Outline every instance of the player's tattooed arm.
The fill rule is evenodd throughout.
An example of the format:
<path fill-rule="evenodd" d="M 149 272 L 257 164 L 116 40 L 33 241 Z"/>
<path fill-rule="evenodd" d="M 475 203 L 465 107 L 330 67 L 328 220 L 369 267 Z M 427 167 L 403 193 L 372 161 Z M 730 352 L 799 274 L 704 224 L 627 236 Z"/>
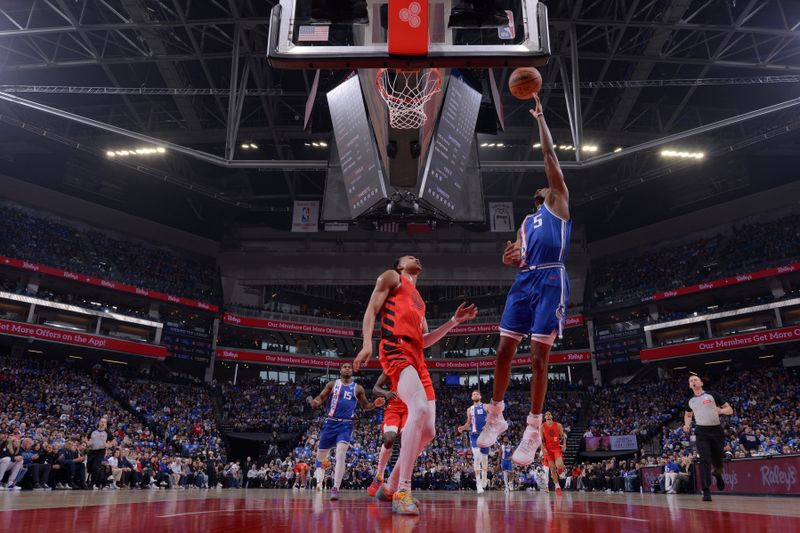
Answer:
<path fill-rule="evenodd" d="M 442 325 L 432 332 L 428 332 L 427 320 L 423 320 L 423 348 L 428 348 L 443 338 L 455 326 L 464 322 L 472 320 L 477 316 L 478 308 L 473 304 L 468 304 L 465 302 L 459 306 L 450 320 Z"/>
<path fill-rule="evenodd" d="M 356 396 L 358 403 L 362 410 L 367 411 L 371 411 L 375 409 L 384 405 L 386 401 L 385 398 L 380 397 L 375 399 L 374 402 L 369 402 L 366 397 L 364 389 L 361 385 L 356 385 Z"/>
<path fill-rule="evenodd" d="M 316 408 L 323 404 L 327 399 L 331 393 L 334 385 L 334 381 L 329 381 L 325 386 L 320 394 L 315 398 L 311 400 L 311 406 Z"/>
<path fill-rule="evenodd" d="M 353 363 L 353 369 L 357 372 L 361 366 L 367 362 L 372 356 L 373 352 L 372 337 L 372 333 L 374 329 L 376 316 L 380 311 L 384 304 L 390 292 L 396 288 L 400 283 L 400 276 L 398 272 L 394 270 L 388 270 L 382 274 L 378 278 L 366 310 L 363 317 L 362 326 L 362 346 Z"/>

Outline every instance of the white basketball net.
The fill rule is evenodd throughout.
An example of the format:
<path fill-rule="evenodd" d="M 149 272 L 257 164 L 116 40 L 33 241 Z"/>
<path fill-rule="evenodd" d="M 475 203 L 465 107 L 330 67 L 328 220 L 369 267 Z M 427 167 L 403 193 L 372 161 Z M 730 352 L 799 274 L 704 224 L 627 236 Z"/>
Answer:
<path fill-rule="evenodd" d="M 425 103 L 441 90 L 442 84 L 442 76 L 438 69 L 404 70 L 397 70 L 392 72 L 384 68 L 379 70 L 376 76 L 376 85 L 379 93 L 388 106 L 389 114 L 389 120 L 391 127 L 398 129 L 418 129 L 424 124 L 427 118 L 424 108 Z"/>

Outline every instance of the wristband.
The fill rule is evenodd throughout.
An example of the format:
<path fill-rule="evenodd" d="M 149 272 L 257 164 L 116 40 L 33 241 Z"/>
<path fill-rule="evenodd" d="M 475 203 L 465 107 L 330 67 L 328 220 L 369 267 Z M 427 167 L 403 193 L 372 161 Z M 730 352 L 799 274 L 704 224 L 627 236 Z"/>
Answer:
<path fill-rule="evenodd" d="M 460 323 L 456 320 L 455 316 L 452 316 L 450 320 L 454 325 L 458 325 Z"/>

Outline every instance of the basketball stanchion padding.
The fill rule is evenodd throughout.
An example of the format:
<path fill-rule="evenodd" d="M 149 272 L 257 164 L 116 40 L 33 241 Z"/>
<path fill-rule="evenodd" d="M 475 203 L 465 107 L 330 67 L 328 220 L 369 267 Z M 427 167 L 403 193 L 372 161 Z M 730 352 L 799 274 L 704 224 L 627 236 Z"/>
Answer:
<path fill-rule="evenodd" d="M 438 69 L 400 70 L 391 70 L 383 68 L 376 73 L 376 87 L 380 95 L 386 103 L 389 111 L 389 121 L 392 128 L 401 129 L 414 129 L 419 128 L 425 123 L 427 116 L 424 110 L 424 105 L 437 93 L 441 91 L 443 80 L 442 75 Z"/>
<path fill-rule="evenodd" d="M 388 0 L 388 51 L 390 55 L 424 56 L 428 54 L 429 35 L 428 12 L 428 0 Z"/>

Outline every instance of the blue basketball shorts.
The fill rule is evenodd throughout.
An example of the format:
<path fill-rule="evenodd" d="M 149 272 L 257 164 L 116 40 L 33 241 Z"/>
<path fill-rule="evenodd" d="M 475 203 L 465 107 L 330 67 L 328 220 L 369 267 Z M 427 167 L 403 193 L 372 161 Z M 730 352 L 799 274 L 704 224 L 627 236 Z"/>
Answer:
<path fill-rule="evenodd" d="M 472 449 L 474 449 L 478 448 L 477 441 L 478 438 L 480 434 L 478 433 L 470 433 L 470 444 Z M 490 452 L 489 448 L 480 448 L 480 452 L 485 455 L 488 455 Z"/>
<path fill-rule="evenodd" d="M 546 269 L 519 272 L 508 294 L 500 326 L 501 336 L 508 336 L 519 340 L 529 334 L 533 340 L 547 344 L 552 344 L 557 336 L 561 338 L 566 309 L 569 299 L 569 282 L 565 268 L 548 268 Z"/>
<path fill-rule="evenodd" d="M 354 426 L 353 421 L 340 421 L 326 420 L 323 425 L 320 436 L 318 448 L 323 450 L 335 448 L 338 442 L 344 442 L 349 444 L 352 440 L 352 434 Z"/>

